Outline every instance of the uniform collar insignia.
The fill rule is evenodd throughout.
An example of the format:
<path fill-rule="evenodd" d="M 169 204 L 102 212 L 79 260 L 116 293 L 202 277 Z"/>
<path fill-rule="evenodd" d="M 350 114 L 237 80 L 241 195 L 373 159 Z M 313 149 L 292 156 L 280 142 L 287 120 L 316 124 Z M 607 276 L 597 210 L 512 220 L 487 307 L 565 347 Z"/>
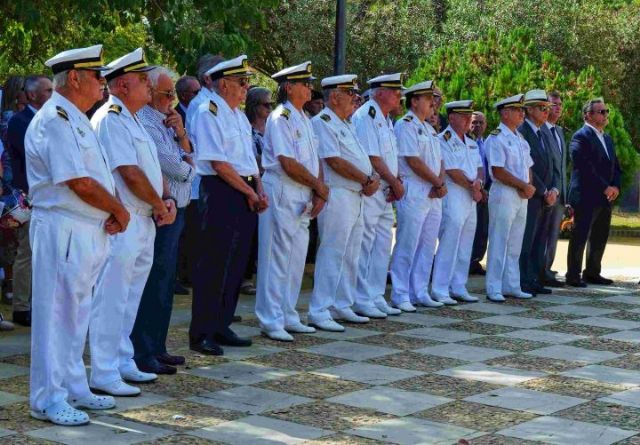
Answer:
<path fill-rule="evenodd" d="M 210 101 L 209 107 L 209 111 L 215 116 L 217 116 L 218 111 L 218 107 L 216 103 L 212 101 Z"/>
<path fill-rule="evenodd" d="M 451 137 L 451 133 L 448 129 L 443 135 L 445 141 L 449 141 L 449 140 Z"/>
<path fill-rule="evenodd" d="M 497 128 L 489 133 L 492 135 L 499 135 L 501 133 L 501 129 L 499 128 Z"/>
<path fill-rule="evenodd" d="M 403 118 L 403 120 L 407 122 L 411 122 L 413 120 L 413 116 L 412 115 L 408 115 Z"/>
<path fill-rule="evenodd" d="M 376 114 L 376 111 L 374 106 L 370 106 L 368 113 L 368 114 L 371 118 L 375 118 Z"/>
<path fill-rule="evenodd" d="M 119 115 L 122 111 L 122 107 L 120 105 L 116 104 L 111 104 L 108 111 Z"/>
<path fill-rule="evenodd" d="M 62 118 L 65 120 L 69 121 L 69 117 L 66 111 L 60 106 L 56 106 L 57 114 Z"/>
<path fill-rule="evenodd" d="M 332 119 L 331 118 L 328 114 L 324 114 L 324 113 L 320 115 L 320 119 L 325 120 L 323 121 L 328 122 Z"/>
<path fill-rule="evenodd" d="M 291 113 L 289 109 L 285 107 L 283 107 L 281 115 L 287 119 L 289 119 Z"/>

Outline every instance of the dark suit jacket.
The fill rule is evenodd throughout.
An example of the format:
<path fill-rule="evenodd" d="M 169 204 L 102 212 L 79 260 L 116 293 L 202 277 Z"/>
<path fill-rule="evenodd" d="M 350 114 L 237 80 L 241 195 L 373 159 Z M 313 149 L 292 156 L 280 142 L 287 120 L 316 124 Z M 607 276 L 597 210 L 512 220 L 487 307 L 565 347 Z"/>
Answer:
<path fill-rule="evenodd" d="M 545 191 L 549 190 L 555 187 L 560 191 L 560 166 L 554 162 L 552 151 L 556 147 L 550 140 L 551 136 L 550 132 L 543 125 L 541 129 L 543 141 L 545 142 L 546 151 L 541 145 L 537 136 L 533 131 L 529 123 L 525 121 L 518 129 L 518 130 L 529 144 L 531 150 L 530 154 L 534 163 L 531 169 L 533 174 L 533 185 L 536 187 L 535 196 L 543 199 Z"/>
<path fill-rule="evenodd" d="M 28 186 L 26 170 L 24 141 L 27 128 L 35 115 L 28 105 L 24 110 L 14 115 L 10 120 L 8 124 L 7 135 L 7 147 L 10 158 L 13 177 L 12 186 L 28 193 Z"/>
<path fill-rule="evenodd" d="M 594 129 L 585 125 L 573 135 L 570 145 L 570 152 L 573 165 L 569 191 L 569 203 L 573 206 L 580 206 L 607 207 L 611 206 L 604 194 L 604 190 L 609 186 L 620 188 L 621 170 L 615 151 L 613 141 L 608 134 L 604 134 L 604 139 L 606 144 L 608 157 Z"/>
<path fill-rule="evenodd" d="M 560 204 L 566 204 L 567 200 L 567 154 L 566 143 L 564 137 L 564 129 L 558 125 L 555 128 L 560 140 L 560 146 L 558 147 L 558 141 L 550 130 L 550 139 L 553 147 L 552 154 L 554 161 L 559 167 L 559 179 L 560 187 L 557 189 L 561 192 L 558 198 Z"/>
<path fill-rule="evenodd" d="M 186 120 L 186 113 L 180 105 L 180 103 L 178 103 L 175 108 L 175 110 L 179 113 L 182 118 L 183 124 L 185 129 L 187 127 Z"/>

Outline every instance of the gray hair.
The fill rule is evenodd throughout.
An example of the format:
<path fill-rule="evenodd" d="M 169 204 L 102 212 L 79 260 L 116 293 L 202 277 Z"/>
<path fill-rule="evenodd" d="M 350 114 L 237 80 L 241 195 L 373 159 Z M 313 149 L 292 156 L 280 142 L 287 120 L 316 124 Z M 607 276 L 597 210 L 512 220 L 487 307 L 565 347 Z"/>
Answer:
<path fill-rule="evenodd" d="M 269 89 L 262 87 L 253 87 L 248 91 L 245 103 L 245 113 L 249 121 L 253 123 L 256 117 L 256 113 L 257 107 L 261 105 L 261 99 L 266 96 L 271 97 L 271 92 Z"/>
<path fill-rule="evenodd" d="M 323 102 L 324 100 L 325 104 L 329 102 L 331 95 L 335 90 L 336 92 L 336 88 L 325 88 L 327 89 L 323 89 L 322 93 L 323 97 Z"/>
<path fill-rule="evenodd" d="M 220 80 L 222 80 L 222 78 L 214 80 L 213 80 L 211 85 L 213 90 L 217 93 L 220 93 Z"/>
<path fill-rule="evenodd" d="M 585 103 L 582 109 L 583 115 L 585 115 L 588 113 L 593 111 L 593 106 L 596 104 L 600 103 L 604 104 L 605 103 L 603 97 L 600 97 L 592 99 Z"/>
<path fill-rule="evenodd" d="M 186 75 L 181 77 L 177 80 L 175 84 L 175 88 L 178 93 L 182 93 L 186 91 L 188 89 L 188 85 L 191 80 L 197 81 L 199 83 L 197 78 L 193 76 Z"/>
<path fill-rule="evenodd" d="M 473 115 L 477 115 L 481 116 L 486 119 L 486 117 L 483 112 L 479 111 L 475 111 L 471 114 Z"/>
<path fill-rule="evenodd" d="M 53 78 L 53 84 L 55 89 L 62 88 L 66 86 L 69 72 L 69 70 L 65 70 L 54 75 Z"/>
<path fill-rule="evenodd" d="M 157 86 L 160 76 L 165 75 L 173 81 L 177 76 L 177 74 L 169 69 L 161 66 L 157 66 L 150 70 L 147 74 L 152 87 L 154 88 Z"/>
<path fill-rule="evenodd" d="M 201 84 L 204 84 L 206 70 L 207 71 L 212 68 L 216 65 L 225 60 L 223 56 L 218 55 L 206 54 L 199 58 L 196 69 L 197 69 L 197 77 Z"/>
<path fill-rule="evenodd" d="M 46 76 L 42 75 L 31 75 L 26 78 L 25 81 L 23 88 L 25 92 L 25 93 L 29 93 L 34 92 L 36 91 L 39 85 L 40 80 L 47 78 Z"/>

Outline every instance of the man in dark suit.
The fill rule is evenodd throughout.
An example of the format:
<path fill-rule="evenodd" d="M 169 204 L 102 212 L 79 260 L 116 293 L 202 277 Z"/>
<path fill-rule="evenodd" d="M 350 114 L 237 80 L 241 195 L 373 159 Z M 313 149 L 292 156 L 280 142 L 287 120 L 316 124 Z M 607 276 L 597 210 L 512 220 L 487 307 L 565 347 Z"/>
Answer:
<path fill-rule="evenodd" d="M 549 104 L 546 92 L 542 90 L 530 90 L 525 95 L 525 109 L 526 117 L 525 121 L 518 129 L 530 145 L 532 158 L 534 163 L 532 167 L 533 183 L 536 189 L 534 196 L 528 201 L 527 218 L 520 259 L 521 287 L 522 291 L 533 294 L 550 294 L 551 290 L 544 287 L 541 279 L 545 264 L 545 254 L 547 241 L 549 234 L 551 211 L 559 194 L 560 180 L 559 166 L 554 161 L 552 154 L 553 147 L 551 141 L 551 135 L 545 125 L 549 112 Z"/>
<path fill-rule="evenodd" d="M 185 128 L 187 127 L 186 116 L 188 106 L 192 99 L 197 95 L 200 90 L 200 84 L 196 78 L 192 76 L 181 76 L 176 82 L 175 89 L 176 87 L 176 93 L 179 101 L 175 108 L 176 111 L 181 115 Z"/>
<path fill-rule="evenodd" d="M 551 107 L 546 125 L 552 136 L 552 144 L 554 148 L 552 152 L 555 162 L 560 166 L 560 181 L 559 194 L 556 202 L 551 212 L 550 230 L 546 248 L 545 269 L 544 274 L 545 284 L 554 287 L 560 287 L 564 284 L 556 279 L 556 272 L 551 270 L 555 258 L 557 243 L 560 232 L 560 227 L 567 203 L 567 151 L 563 127 L 557 124 L 562 114 L 562 98 L 558 92 L 554 91 L 549 94 L 549 100 L 551 103 Z"/>
<path fill-rule="evenodd" d="M 487 250 L 488 238 L 489 217 L 488 202 L 488 194 L 491 184 L 491 178 L 488 169 L 488 162 L 484 144 L 485 142 L 484 136 L 487 126 L 486 116 L 481 112 L 477 111 L 472 114 L 471 129 L 471 135 L 478 146 L 482 161 L 485 181 L 483 191 L 483 199 L 476 204 L 477 219 L 477 223 L 473 246 L 469 274 L 485 275 L 487 273 L 480 263 L 484 257 Z"/>
<path fill-rule="evenodd" d="M 15 114 L 8 123 L 7 136 L 7 148 L 10 158 L 13 175 L 12 186 L 27 193 L 29 189 L 26 170 L 24 141 L 27 128 L 36 113 L 52 95 L 53 85 L 50 79 L 42 75 L 28 76 L 23 87 L 28 101 L 27 105 L 22 111 Z M 17 228 L 18 247 L 13 266 L 13 321 L 24 326 L 31 326 L 31 251 L 29 239 L 29 224 L 28 222 Z"/>
<path fill-rule="evenodd" d="M 569 243 L 566 280 L 568 285 L 576 287 L 586 287 L 586 283 L 609 285 L 614 282 L 601 276 L 601 262 L 608 238 L 611 218 L 612 202 L 618 197 L 620 190 L 620 166 L 616 155 L 612 138 L 603 131 L 608 122 L 609 111 L 601 97 L 585 103 L 583 110 L 584 126 L 573 135 L 570 145 L 570 150 L 573 166 L 569 191 L 569 202 L 574 211 L 574 226 Z M 586 242 L 588 242 L 586 265 L 581 277 L 582 261 Z"/>

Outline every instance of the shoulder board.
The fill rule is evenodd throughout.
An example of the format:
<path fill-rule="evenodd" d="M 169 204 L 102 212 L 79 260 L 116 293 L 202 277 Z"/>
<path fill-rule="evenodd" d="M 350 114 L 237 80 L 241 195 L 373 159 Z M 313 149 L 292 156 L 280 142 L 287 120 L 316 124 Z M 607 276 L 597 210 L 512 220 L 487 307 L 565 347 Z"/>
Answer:
<path fill-rule="evenodd" d="M 320 119 L 321 119 L 326 122 L 328 122 L 332 119 L 331 118 L 328 114 L 324 114 L 324 113 L 320 115 Z"/>
<path fill-rule="evenodd" d="M 209 107 L 209 111 L 215 116 L 217 116 L 218 111 L 218 107 L 216 103 L 212 101 L 210 101 Z"/>
<path fill-rule="evenodd" d="M 492 135 L 499 135 L 501 133 L 501 129 L 499 128 L 497 128 L 489 133 Z"/>
<path fill-rule="evenodd" d="M 447 130 L 443 135 L 444 140 L 447 141 L 451 138 L 451 134 L 449 130 Z"/>
<path fill-rule="evenodd" d="M 122 108 L 121 106 L 116 104 L 112 104 L 109 108 L 108 112 L 112 112 L 116 114 L 120 114 L 122 110 Z"/>
<path fill-rule="evenodd" d="M 376 111 L 374 107 L 372 106 L 370 106 L 368 113 L 368 114 L 371 118 L 375 118 L 376 114 Z"/>
<path fill-rule="evenodd" d="M 58 116 L 59 116 L 65 120 L 69 121 L 69 118 L 67 112 L 60 106 L 56 106 L 56 108 Z"/>
<path fill-rule="evenodd" d="M 413 120 L 413 116 L 409 115 L 403 118 L 403 121 L 410 122 Z"/>
<path fill-rule="evenodd" d="M 284 118 L 289 119 L 290 115 L 290 110 L 284 107 L 283 108 L 281 114 Z"/>
<path fill-rule="evenodd" d="M 467 135 L 466 136 L 470 138 L 470 139 L 474 141 L 476 140 L 476 136 L 473 133 L 469 132 L 465 134 Z"/>

